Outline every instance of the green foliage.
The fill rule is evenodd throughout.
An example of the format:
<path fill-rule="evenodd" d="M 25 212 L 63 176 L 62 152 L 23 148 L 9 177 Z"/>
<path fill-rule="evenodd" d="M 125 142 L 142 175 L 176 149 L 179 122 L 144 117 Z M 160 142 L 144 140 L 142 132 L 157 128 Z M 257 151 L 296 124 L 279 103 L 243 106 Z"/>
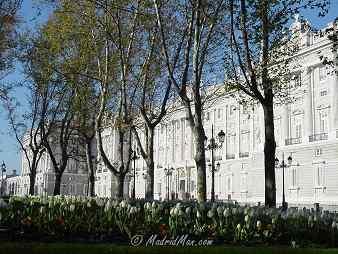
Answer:
<path fill-rule="evenodd" d="M 48 240 L 87 239 L 99 241 L 105 240 L 114 241 L 128 241 L 133 235 L 140 234 L 146 236 L 157 234 L 162 237 L 175 237 L 187 234 L 194 239 L 209 238 L 221 243 L 248 245 L 259 244 L 282 244 L 289 245 L 293 242 L 298 246 L 308 246 L 312 244 L 318 244 L 322 246 L 331 246 L 338 243 L 337 227 L 335 222 L 338 218 L 336 214 L 327 212 L 316 213 L 306 209 L 289 209 L 285 212 L 278 209 L 259 207 L 243 207 L 229 203 L 202 203 L 186 202 L 182 203 L 160 202 L 128 201 L 124 200 L 120 201 L 104 198 L 57 197 L 11 197 L 8 204 L 0 199 L 0 227 L 8 227 L 13 237 Z"/>

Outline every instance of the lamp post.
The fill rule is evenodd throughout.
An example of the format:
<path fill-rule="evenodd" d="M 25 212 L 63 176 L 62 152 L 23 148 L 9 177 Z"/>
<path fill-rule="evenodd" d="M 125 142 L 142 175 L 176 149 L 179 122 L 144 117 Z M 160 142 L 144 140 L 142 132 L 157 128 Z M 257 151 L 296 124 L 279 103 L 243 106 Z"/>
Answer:
<path fill-rule="evenodd" d="M 172 174 L 172 171 L 175 169 L 171 168 L 167 167 L 169 168 L 164 168 L 164 170 L 166 178 L 167 196 L 167 200 L 169 200 L 170 196 L 170 178 Z"/>
<path fill-rule="evenodd" d="M 207 144 L 207 137 L 205 137 L 206 146 L 206 150 L 210 150 L 211 152 L 211 182 L 212 180 L 211 187 L 211 202 L 214 202 L 215 200 L 214 179 L 215 171 L 216 171 L 215 167 L 214 150 L 222 147 L 222 145 L 224 142 L 225 138 L 225 134 L 222 129 L 218 134 L 217 136 L 218 140 L 218 143 L 215 142 L 213 126 L 212 124 L 211 134 L 211 138 L 209 144 Z M 220 168 L 220 163 L 219 166 Z"/>
<path fill-rule="evenodd" d="M 3 195 L 3 175 L 6 171 L 6 166 L 4 162 L 4 160 L 1 165 L 1 198 Z"/>
<path fill-rule="evenodd" d="M 132 151 L 133 155 L 132 157 L 133 163 L 133 184 L 132 195 L 132 199 L 135 199 L 136 195 L 136 189 L 135 191 L 136 187 L 136 160 L 140 159 L 139 158 L 139 155 L 138 157 L 136 151 Z"/>
<path fill-rule="evenodd" d="M 285 210 L 287 209 L 287 205 L 285 199 L 285 168 L 286 168 L 290 167 L 292 163 L 292 159 L 291 154 L 287 159 L 287 164 L 285 163 L 284 156 L 284 151 L 282 154 L 282 160 L 279 164 L 279 160 L 276 156 L 275 160 L 275 164 L 276 168 L 282 168 L 282 192 L 283 190 L 282 197 L 282 209 Z"/>

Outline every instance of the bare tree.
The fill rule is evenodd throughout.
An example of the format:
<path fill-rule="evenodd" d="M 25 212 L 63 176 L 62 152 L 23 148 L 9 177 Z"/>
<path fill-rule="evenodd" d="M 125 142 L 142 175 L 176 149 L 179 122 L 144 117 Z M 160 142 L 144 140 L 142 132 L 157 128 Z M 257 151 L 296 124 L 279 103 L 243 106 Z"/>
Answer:
<path fill-rule="evenodd" d="M 35 85 L 30 85 L 29 90 L 30 94 L 29 95 L 28 111 L 21 117 L 17 111 L 17 108 L 19 108 L 19 104 L 15 102 L 14 99 L 7 96 L 4 100 L 4 107 L 6 110 L 10 128 L 15 137 L 26 160 L 28 166 L 29 172 L 29 194 L 34 196 L 34 189 L 37 170 L 39 162 L 41 157 L 45 151 L 42 142 L 40 138 L 40 121 L 41 99 Z"/>
<path fill-rule="evenodd" d="M 261 0 L 257 1 L 239 0 L 230 0 L 229 5 L 229 22 L 226 27 L 228 31 L 228 46 L 225 51 L 226 73 L 227 78 L 226 83 L 227 87 L 239 90 L 249 98 L 259 102 L 263 109 L 264 115 L 265 138 L 264 153 L 265 177 L 265 205 L 272 207 L 276 206 L 275 160 L 276 145 L 274 131 L 274 109 L 275 103 L 274 97 L 284 98 L 288 96 L 285 89 L 288 89 L 288 79 L 292 60 L 292 56 L 298 49 L 297 39 L 294 34 L 290 34 L 288 25 L 291 17 L 303 8 L 309 7 L 317 7 L 324 11 L 328 1 L 317 1 L 287 0 L 275 1 Z"/>
<path fill-rule="evenodd" d="M 206 81 L 213 72 L 213 66 L 219 66 L 219 57 L 222 46 L 222 41 L 220 36 L 226 7 L 226 1 L 219 0 L 213 1 L 204 1 L 200 0 L 186 1 L 165 1 L 153 0 L 157 16 L 158 29 L 161 37 L 163 54 L 165 59 L 168 74 L 173 85 L 187 113 L 187 118 L 193 134 L 195 146 L 195 159 L 197 171 L 197 197 L 199 202 L 206 201 L 206 172 L 205 149 L 204 145 L 205 139 L 205 134 L 202 117 L 203 104 L 201 90 L 204 81 Z"/>

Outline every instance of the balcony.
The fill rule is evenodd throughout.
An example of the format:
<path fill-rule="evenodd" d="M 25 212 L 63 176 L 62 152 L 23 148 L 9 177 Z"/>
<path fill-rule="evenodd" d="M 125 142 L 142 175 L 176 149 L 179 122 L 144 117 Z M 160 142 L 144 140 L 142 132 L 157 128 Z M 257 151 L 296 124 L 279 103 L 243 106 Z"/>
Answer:
<path fill-rule="evenodd" d="M 289 145 L 299 144 L 302 143 L 302 138 L 300 137 L 296 138 L 293 138 L 285 139 L 285 144 L 286 146 Z"/>
<path fill-rule="evenodd" d="M 249 157 L 249 152 L 240 152 L 239 155 L 240 159 L 241 158 Z"/>
<path fill-rule="evenodd" d="M 309 142 L 312 142 L 324 140 L 328 140 L 328 134 L 326 133 L 320 133 L 318 134 L 310 135 L 309 138 Z"/>
<path fill-rule="evenodd" d="M 235 159 L 235 154 L 226 154 L 226 159 Z"/>

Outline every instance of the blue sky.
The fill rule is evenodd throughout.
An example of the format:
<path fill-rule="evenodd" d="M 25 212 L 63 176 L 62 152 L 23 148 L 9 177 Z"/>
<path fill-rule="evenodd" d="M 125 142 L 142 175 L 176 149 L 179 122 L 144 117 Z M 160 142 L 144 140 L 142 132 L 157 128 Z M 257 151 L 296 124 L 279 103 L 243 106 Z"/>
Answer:
<path fill-rule="evenodd" d="M 9 134 L 8 126 L 5 117 L 4 113 L 0 111 L 0 161 L 4 160 L 10 173 L 14 169 L 20 172 L 20 165 L 21 167 L 19 148 L 14 137 Z M 34 29 L 46 20 L 51 11 L 50 8 L 46 9 L 46 5 L 44 8 L 37 8 L 39 0 L 24 0 L 23 5 L 20 11 L 19 15 L 22 20 L 22 29 Z M 331 5 L 328 14 L 324 17 L 318 17 L 317 13 L 310 10 L 308 10 L 302 13 L 302 16 L 310 21 L 311 24 L 317 28 L 321 28 L 325 26 L 335 18 L 338 16 L 338 0 L 331 0 Z M 20 73 L 20 68 L 21 67 L 17 66 L 16 71 L 11 74 L 8 78 L 8 82 L 13 82 L 18 81 L 23 79 L 23 77 Z M 19 93 L 19 92 L 15 95 L 19 98 L 25 96 L 23 92 Z"/>

